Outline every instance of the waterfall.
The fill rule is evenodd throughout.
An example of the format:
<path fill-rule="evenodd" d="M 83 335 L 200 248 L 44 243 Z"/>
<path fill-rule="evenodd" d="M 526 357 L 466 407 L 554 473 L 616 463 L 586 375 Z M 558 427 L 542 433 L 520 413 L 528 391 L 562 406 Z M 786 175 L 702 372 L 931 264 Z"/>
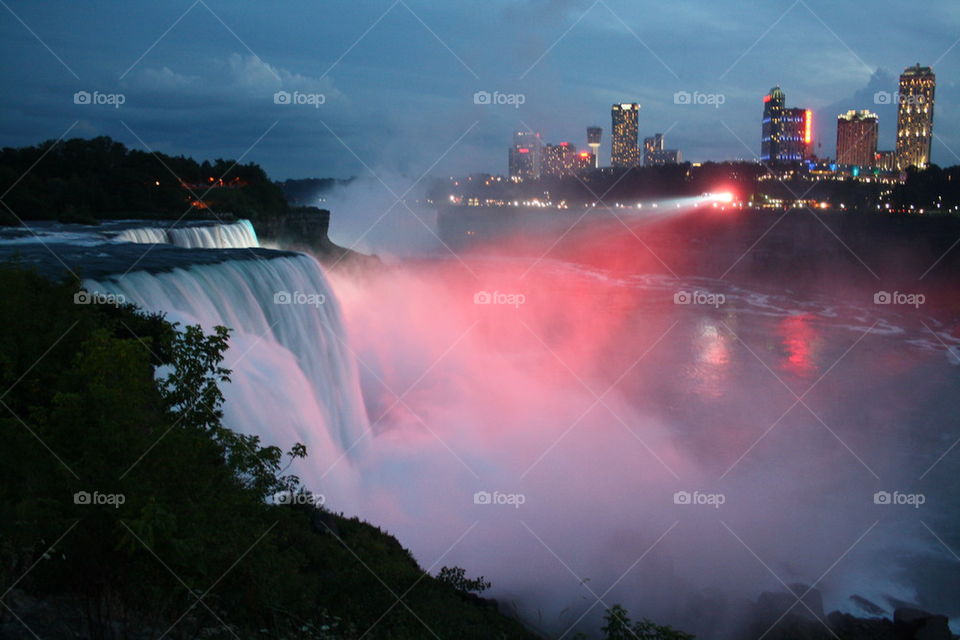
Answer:
<path fill-rule="evenodd" d="M 195 225 L 173 228 L 146 227 L 125 229 L 115 236 L 115 240 L 134 243 L 171 244 L 186 248 L 206 248 L 217 249 L 259 247 L 259 242 L 252 224 L 247 220 L 240 220 L 234 223 L 211 225 Z"/>
<path fill-rule="evenodd" d="M 119 241 L 143 244 L 162 244 L 169 243 L 168 230 L 159 228 L 146 227 L 144 228 L 133 228 L 124 230 L 115 236 L 115 239 Z"/>
<path fill-rule="evenodd" d="M 87 291 L 121 295 L 148 312 L 165 312 L 170 320 L 202 326 L 208 333 L 219 324 L 233 329 L 224 365 L 234 371 L 225 389 L 224 422 L 229 428 L 261 436 L 263 442 L 287 448 L 298 440 L 308 446 L 311 479 L 325 478 L 333 466 L 350 466 L 340 461 L 362 450 L 368 426 L 354 356 L 347 344 L 341 310 L 317 261 L 306 254 L 266 259 L 254 258 L 180 267 L 164 272 L 139 271 L 83 281 Z M 331 476 L 345 482 L 341 472 Z M 328 483 L 319 489 L 331 491 Z"/>

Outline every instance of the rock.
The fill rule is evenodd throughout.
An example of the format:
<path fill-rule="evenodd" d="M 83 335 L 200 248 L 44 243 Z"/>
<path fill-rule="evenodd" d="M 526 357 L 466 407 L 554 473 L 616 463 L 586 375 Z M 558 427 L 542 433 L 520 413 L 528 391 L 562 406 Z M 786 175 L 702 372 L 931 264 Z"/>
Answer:
<path fill-rule="evenodd" d="M 788 585 L 789 592 L 764 592 L 759 596 L 744 632 L 738 634 L 738 637 L 755 639 L 761 636 L 766 640 L 831 640 L 832 636 L 824 618 L 821 593 L 817 590 L 801 584 Z"/>
<path fill-rule="evenodd" d="M 886 610 L 867 599 L 858 595 L 852 595 L 849 599 L 862 610 L 874 616 L 883 616 L 886 612 Z"/>
<path fill-rule="evenodd" d="M 788 587 L 793 593 L 781 592 L 763 592 L 760 596 L 757 603 L 757 614 L 758 618 L 772 622 L 788 611 L 786 617 L 796 617 L 814 620 L 823 619 L 824 614 L 821 593 L 817 590 L 801 584 L 792 584 Z M 801 602 L 796 601 L 802 597 Z"/>
<path fill-rule="evenodd" d="M 827 617 L 827 622 L 835 635 L 846 640 L 896 640 L 893 623 L 887 618 L 874 618 L 866 619 L 857 617 L 850 614 L 834 611 Z"/>
<path fill-rule="evenodd" d="M 903 607 L 895 610 L 894 615 L 894 622 L 895 636 L 897 640 L 954 640 L 948 625 L 948 620 L 946 616 L 932 614 L 915 608 Z"/>

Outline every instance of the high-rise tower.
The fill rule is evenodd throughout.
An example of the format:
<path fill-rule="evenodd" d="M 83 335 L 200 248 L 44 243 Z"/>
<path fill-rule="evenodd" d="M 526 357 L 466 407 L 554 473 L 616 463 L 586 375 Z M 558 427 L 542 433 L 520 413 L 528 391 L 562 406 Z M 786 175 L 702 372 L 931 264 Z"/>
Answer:
<path fill-rule="evenodd" d="M 781 143 L 782 129 L 785 106 L 785 95 L 778 85 L 772 89 L 764 98 L 764 105 L 762 125 L 761 153 L 760 158 L 762 162 L 776 161 L 778 157 Z"/>
<path fill-rule="evenodd" d="M 837 163 L 843 165 L 852 165 L 864 167 L 875 166 L 878 140 L 878 116 L 870 111 L 863 110 L 859 111 L 852 110 L 838 116 L 837 125 Z"/>
<path fill-rule="evenodd" d="M 930 163 L 936 80 L 933 70 L 929 67 L 922 67 L 918 64 L 904 70 L 900 77 L 898 97 L 898 113 L 896 155 L 897 167 L 902 170 L 912 166 L 923 168 Z"/>
<path fill-rule="evenodd" d="M 640 105 L 636 103 L 620 103 L 612 105 L 612 145 L 611 162 L 612 166 L 630 168 L 638 166 L 640 155 L 638 141 L 638 118 Z"/>
<path fill-rule="evenodd" d="M 762 162 L 776 163 L 781 162 L 798 162 L 813 157 L 813 114 L 811 110 L 799 108 L 785 108 L 785 95 L 778 85 L 772 89 L 764 98 L 764 107 L 762 125 L 761 154 L 760 158 Z"/>
<path fill-rule="evenodd" d="M 519 131 L 514 133 L 513 144 L 510 148 L 508 156 L 509 174 L 513 180 L 538 180 L 541 176 L 541 170 L 543 146 L 539 133 L 528 131 Z"/>
<path fill-rule="evenodd" d="M 587 127 L 587 143 L 594 157 L 594 168 L 599 168 L 599 151 L 601 144 L 602 128 L 598 126 Z"/>

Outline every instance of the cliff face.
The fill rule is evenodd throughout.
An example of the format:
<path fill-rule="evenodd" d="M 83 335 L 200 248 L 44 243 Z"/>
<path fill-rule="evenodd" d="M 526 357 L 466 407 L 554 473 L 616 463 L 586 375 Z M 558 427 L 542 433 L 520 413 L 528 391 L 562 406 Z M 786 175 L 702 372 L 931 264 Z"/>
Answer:
<path fill-rule="evenodd" d="M 341 268 L 361 268 L 379 264 L 379 259 L 375 256 L 369 256 L 335 244 L 329 238 L 330 211 L 313 207 L 301 207 L 293 209 L 284 215 L 255 221 L 254 226 L 261 243 L 277 244 L 280 248 L 311 253 L 326 266 Z"/>

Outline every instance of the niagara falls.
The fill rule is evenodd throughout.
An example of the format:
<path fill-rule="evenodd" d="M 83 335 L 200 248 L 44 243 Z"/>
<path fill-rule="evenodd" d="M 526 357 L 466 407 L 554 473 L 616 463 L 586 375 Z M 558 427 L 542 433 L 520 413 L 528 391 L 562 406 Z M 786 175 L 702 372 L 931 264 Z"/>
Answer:
<path fill-rule="evenodd" d="M 301 640 L 949 640 L 960 637 L 960 295 L 960 177 L 955 5 L 937 0 L 922 11 L 883 0 L 876 10 L 819 1 L 644 6 L 613 0 L 525 0 L 443 6 L 420 1 L 235 5 L 221 1 L 113 4 L 3 3 L 6 101 L 0 174 L 0 639 L 123 640 L 210 638 Z"/>

